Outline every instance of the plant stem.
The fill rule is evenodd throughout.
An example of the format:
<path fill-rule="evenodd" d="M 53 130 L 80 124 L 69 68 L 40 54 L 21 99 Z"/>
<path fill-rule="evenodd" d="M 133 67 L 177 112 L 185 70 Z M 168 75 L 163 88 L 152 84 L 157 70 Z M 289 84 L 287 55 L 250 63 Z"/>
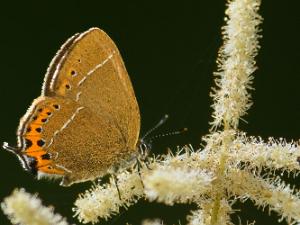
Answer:
<path fill-rule="evenodd" d="M 231 140 L 231 136 L 229 135 L 225 135 L 223 140 L 222 143 L 222 148 L 221 146 L 222 151 L 220 157 L 220 161 L 217 173 L 216 186 L 217 193 L 216 194 L 213 209 L 212 207 L 211 220 L 211 225 L 216 225 L 218 222 L 218 217 L 220 206 L 220 202 L 224 194 L 224 190 L 222 186 L 223 181 L 226 168 L 227 156 L 228 147 L 230 144 Z M 228 131 L 230 128 L 230 126 L 227 120 L 224 120 L 224 132 Z"/>

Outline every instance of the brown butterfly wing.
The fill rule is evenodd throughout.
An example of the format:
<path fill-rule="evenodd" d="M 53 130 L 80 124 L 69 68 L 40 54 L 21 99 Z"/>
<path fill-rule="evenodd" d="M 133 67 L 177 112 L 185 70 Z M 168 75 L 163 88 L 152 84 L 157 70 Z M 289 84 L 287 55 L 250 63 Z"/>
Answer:
<path fill-rule="evenodd" d="M 135 154 L 140 125 L 140 119 L 139 110 L 131 83 L 118 50 L 111 39 L 101 30 L 94 28 L 80 34 L 76 34 L 65 43 L 52 61 L 46 75 L 42 91 L 42 96 L 36 99 L 25 115 L 21 120 L 18 131 L 18 137 L 19 147 L 24 155 L 35 158 L 37 163 L 36 167 L 40 173 L 64 175 L 63 185 L 67 185 L 86 180 L 91 180 L 106 173 L 115 166 L 122 163 Z"/>
<path fill-rule="evenodd" d="M 112 40 L 101 30 L 97 28 L 93 28 L 85 32 L 70 39 L 64 46 L 69 46 L 66 52 L 63 47 L 54 61 L 60 61 L 57 63 L 53 63 L 49 69 L 45 79 L 45 84 L 43 88 L 43 94 L 49 96 L 61 96 L 69 98 L 82 105 L 88 108 L 96 114 L 101 115 L 105 112 L 111 119 L 112 123 L 119 128 L 130 150 L 135 151 L 140 129 L 140 116 L 138 106 L 130 80 L 119 52 Z"/>
<path fill-rule="evenodd" d="M 64 176 L 62 184 L 67 185 L 78 182 L 94 179 L 105 174 L 111 169 L 130 156 L 125 141 L 122 136 L 121 132 L 114 124 L 109 115 L 103 114 L 100 117 L 88 108 L 68 98 L 56 97 L 40 97 L 35 100 L 21 123 L 19 130 L 19 135 L 20 139 L 30 141 L 30 146 L 24 146 L 23 153 L 29 156 L 36 158 L 39 175 L 52 174 Z M 38 143 L 42 140 L 42 145 Z M 45 155 L 50 156 L 45 159 Z"/>

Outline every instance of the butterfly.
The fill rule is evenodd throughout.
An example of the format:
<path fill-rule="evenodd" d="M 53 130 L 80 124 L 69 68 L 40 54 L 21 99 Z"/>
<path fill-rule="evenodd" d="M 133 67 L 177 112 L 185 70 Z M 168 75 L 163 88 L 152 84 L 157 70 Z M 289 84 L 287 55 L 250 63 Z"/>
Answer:
<path fill-rule="evenodd" d="M 137 153 L 137 146 L 140 128 L 140 117 L 139 108 L 131 82 L 120 54 L 115 44 L 105 32 L 98 28 L 92 28 L 85 32 L 75 34 L 64 43 L 51 62 L 44 79 L 41 96 L 35 99 L 25 114 L 21 119 L 17 131 L 17 147 L 12 147 L 5 143 L 3 147 L 18 157 L 24 169 L 36 175 L 38 179 L 44 177 L 62 178 L 61 185 L 66 186 L 76 183 L 94 179 L 104 175 L 132 159 Z"/>

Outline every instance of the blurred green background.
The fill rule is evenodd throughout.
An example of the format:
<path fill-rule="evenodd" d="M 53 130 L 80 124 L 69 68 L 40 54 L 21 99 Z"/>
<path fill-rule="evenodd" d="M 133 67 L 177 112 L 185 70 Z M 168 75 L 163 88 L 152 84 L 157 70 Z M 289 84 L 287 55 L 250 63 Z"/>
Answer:
<path fill-rule="evenodd" d="M 140 107 L 142 119 L 142 135 L 150 128 L 167 112 L 171 118 L 157 133 L 169 131 L 184 127 L 189 128 L 189 132 L 184 135 L 159 140 L 154 144 L 153 153 L 165 153 L 167 147 L 174 148 L 191 142 L 196 150 L 200 145 L 201 136 L 207 134 L 211 111 L 209 94 L 213 81 L 212 73 L 216 67 L 215 60 L 221 41 L 220 29 L 223 24 L 225 1 L 218 0 L 156 1 L 95 1 L 5 1 L 1 2 L 0 16 L 1 82 L 1 129 L 0 142 L 7 141 L 13 146 L 16 142 L 15 132 L 20 118 L 26 111 L 31 101 L 40 94 L 42 81 L 48 64 L 60 46 L 69 36 L 95 26 L 106 31 L 116 43 L 120 50 L 131 78 Z M 252 135 L 258 135 L 264 138 L 271 136 L 297 140 L 300 136 L 300 98 L 299 85 L 300 27 L 299 0 L 284 1 L 263 1 L 260 12 L 264 18 L 261 44 L 262 48 L 257 58 L 258 70 L 255 74 L 253 97 L 255 103 L 245 118 L 249 123 L 241 122 L 240 128 Z M 23 171 L 16 158 L 11 154 L 2 150 L 0 154 L 0 200 L 11 193 L 14 188 L 21 187 L 32 193 L 38 192 L 46 205 L 52 204 L 60 214 L 67 217 L 69 222 L 78 223 L 72 216 L 73 203 L 79 193 L 91 186 L 91 182 L 74 185 L 69 188 L 60 187 L 57 183 L 46 181 L 37 181 L 29 174 Z M 171 208 L 160 204 L 141 201 L 112 219 L 106 224 L 139 224 L 143 218 L 162 218 L 166 224 L 185 224 L 185 214 L 195 205 L 177 205 Z M 248 200 L 247 204 L 235 205 L 243 210 L 232 217 L 237 224 L 239 215 L 243 224 L 254 219 L 260 224 L 278 224 L 279 217 L 274 212 L 270 218 L 267 212 L 257 211 Z M 0 216 L 0 224 L 10 224 L 1 211 Z M 290 183 L 299 186 L 299 177 Z"/>

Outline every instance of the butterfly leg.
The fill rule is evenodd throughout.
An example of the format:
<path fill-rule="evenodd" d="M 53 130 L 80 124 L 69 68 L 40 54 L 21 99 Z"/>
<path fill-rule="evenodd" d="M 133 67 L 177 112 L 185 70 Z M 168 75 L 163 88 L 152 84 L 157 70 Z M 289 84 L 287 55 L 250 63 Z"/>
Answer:
<path fill-rule="evenodd" d="M 152 170 L 153 169 L 149 167 L 149 162 L 150 164 L 149 160 L 145 160 L 145 166 L 146 166 L 148 170 Z"/>
<path fill-rule="evenodd" d="M 141 183 L 144 189 L 144 184 L 142 179 L 141 172 L 142 165 L 140 160 L 137 156 L 136 159 L 136 165 L 139 177 L 140 177 Z"/>
<path fill-rule="evenodd" d="M 119 200 L 121 200 L 121 196 L 119 188 L 117 181 L 118 181 L 117 176 L 114 174 L 112 174 L 113 179 L 117 190 L 118 192 Z"/>

